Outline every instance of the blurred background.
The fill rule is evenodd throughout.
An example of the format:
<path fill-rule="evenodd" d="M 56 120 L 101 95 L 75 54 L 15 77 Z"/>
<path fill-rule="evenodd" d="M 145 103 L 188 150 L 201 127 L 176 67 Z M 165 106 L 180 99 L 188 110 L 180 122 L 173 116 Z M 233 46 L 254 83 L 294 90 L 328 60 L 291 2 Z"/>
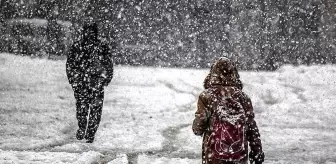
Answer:
<path fill-rule="evenodd" d="M 247 70 L 275 70 L 285 64 L 299 65 L 336 64 L 336 1 L 332 0 L 237 0 L 233 1 L 213 0 L 95 0 L 0 0 L 0 52 L 6 52 L 23 55 L 42 57 L 53 59 L 65 59 L 71 44 L 81 38 L 81 26 L 88 21 L 95 21 L 99 24 L 100 38 L 112 47 L 116 47 L 113 56 L 115 64 L 127 65 L 194 68 L 208 68 L 215 58 L 221 56 L 227 56 L 237 61 L 240 69 Z"/>

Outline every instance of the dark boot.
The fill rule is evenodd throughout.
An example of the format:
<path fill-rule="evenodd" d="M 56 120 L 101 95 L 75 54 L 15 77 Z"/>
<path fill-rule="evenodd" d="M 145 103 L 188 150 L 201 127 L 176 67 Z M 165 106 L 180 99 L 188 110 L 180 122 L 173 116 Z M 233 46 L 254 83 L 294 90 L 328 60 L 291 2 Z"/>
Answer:
<path fill-rule="evenodd" d="M 87 135 L 85 135 L 85 139 L 87 140 L 86 143 L 93 143 L 94 139 L 95 138 Z"/>
<path fill-rule="evenodd" d="M 93 143 L 94 139 L 89 139 L 85 142 L 88 143 Z"/>
<path fill-rule="evenodd" d="M 80 140 L 84 139 L 85 133 L 86 132 L 80 129 L 78 129 L 76 134 L 76 138 L 79 140 Z"/>

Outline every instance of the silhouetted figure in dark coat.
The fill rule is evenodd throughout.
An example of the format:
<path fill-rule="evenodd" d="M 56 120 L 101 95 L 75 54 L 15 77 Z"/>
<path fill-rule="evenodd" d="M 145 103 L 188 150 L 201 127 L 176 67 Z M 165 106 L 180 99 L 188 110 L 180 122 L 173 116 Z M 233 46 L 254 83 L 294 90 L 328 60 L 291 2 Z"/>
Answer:
<path fill-rule="evenodd" d="M 87 139 L 87 143 L 92 143 L 100 122 L 101 118 L 104 96 L 104 89 L 110 82 L 113 76 L 113 65 L 109 49 L 107 45 L 98 40 L 98 30 L 97 25 L 95 23 L 83 26 L 83 37 L 82 41 L 74 43 L 71 48 L 66 65 L 66 71 L 69 82 L 72 87 L 76 101 L 77 117 L 79 129 L 77 131 L 76 137 L 78 140 Z"/>

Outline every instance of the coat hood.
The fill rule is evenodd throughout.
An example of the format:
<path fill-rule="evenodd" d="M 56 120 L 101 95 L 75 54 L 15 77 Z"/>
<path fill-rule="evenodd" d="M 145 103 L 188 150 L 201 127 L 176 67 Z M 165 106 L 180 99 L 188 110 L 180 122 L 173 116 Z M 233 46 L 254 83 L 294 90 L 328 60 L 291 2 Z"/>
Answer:
<path fill-rule="evenodd" d="M 235 86 L 239 88 L 240 90 L 243 87 L 241 82 L 239 78 L 240 78 L 236 67 L 233 61 L 228 58 L 224 57 L 221 57 L 214 62 L 211 67 L 210 72 L 207 76 L 204 81 L 204 88 L 207 89 L 214 85 L 231 86 Z"/>
<path fill-rule="evenodd" d="M 98 40 L 98 27 L 96 23 L 91 23 L 89 24 L 85 24 L 83 27 L 83 41 L 86 42 L 94 42 Z"/>

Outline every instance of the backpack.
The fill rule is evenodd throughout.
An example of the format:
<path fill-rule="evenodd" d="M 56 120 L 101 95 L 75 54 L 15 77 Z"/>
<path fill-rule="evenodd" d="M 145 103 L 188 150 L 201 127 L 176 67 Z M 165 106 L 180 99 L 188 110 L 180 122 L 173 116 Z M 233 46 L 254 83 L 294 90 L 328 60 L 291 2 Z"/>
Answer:
<path fill-rule="evenodd" d="M 219 88 L 213 94 L 215 100 L 213 105 L 211 106 L 213 111 L 210 117 L 210 126 L 209 128 L 210 134 L 207 145 L 206 154 L 211 159 L 223 160 L 228 161 L 239 161 L 246 157 L 247 147 L 245 144 L 246 130 L 246 117 L 244 109 L 241 103 L 237 100 L 232 98 L 232 96 L 226 96 L 221 93 Z"/>

